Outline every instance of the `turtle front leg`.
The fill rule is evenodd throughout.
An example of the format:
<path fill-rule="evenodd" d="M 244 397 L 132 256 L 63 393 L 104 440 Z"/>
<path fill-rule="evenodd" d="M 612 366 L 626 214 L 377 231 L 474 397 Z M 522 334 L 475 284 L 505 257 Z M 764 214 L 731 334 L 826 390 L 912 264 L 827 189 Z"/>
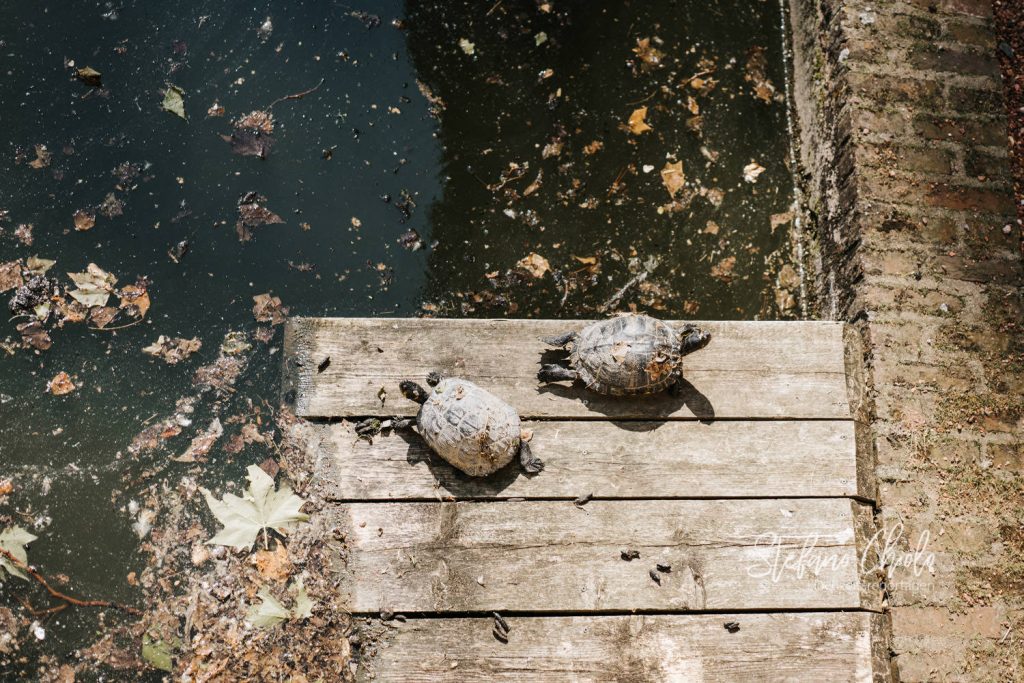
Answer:
<path fill-rule="evenodd" d="M 542 338 L 541 341 L 551 346 L 558 347 L 564 347 L 576 339 L 576 332 L 572 331 L 558 336 Z"/>
<path fill-rule="evenodd" d="M 529 474 L 536 474 L 540 472 L 544 469 L 544 462 L 532 454 L 529 444 L 524 440 L 520 440 L 519 455 L 520 464 L 524 471 Z"/>
<path fill-rule="evenodd" d="M 543 364 L 538 374 L 538 379 L 542 382 L 574 381 L 579 378 L 577 371 L 567 367 L 556 364 Z"/>

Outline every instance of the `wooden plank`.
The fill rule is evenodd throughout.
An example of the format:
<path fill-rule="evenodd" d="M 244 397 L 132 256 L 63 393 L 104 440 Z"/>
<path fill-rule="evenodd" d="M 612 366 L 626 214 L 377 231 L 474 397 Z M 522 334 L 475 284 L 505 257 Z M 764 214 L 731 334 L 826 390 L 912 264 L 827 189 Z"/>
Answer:
<path fill-rule="evenodd" d="M 488 478 L 470 478 L 435 455 L 415 432 L 380 435 L 371 444 L 357 438 L 349 421 L 324 426 L 319 473 L 326 497 L 336 500 L 428 500 L 518 498 L 574 499 L 589 492 L 598 498 L 664 498 L 821 497 L 861 495 L 853 421 L 754 421 L 678 422 L 544 421 L 524 423 L 532 431 L 531 448 L 546 463 L 543 473 L 533 477 L 523 476 L 517 463 Z"/>
<path fill-rule="evenodd" d="M 603 683 L 607 681 L 762 683 L 766 681 L 817 681 L 879 683 L 891 681 L 886 663 L 873 656 L 871 634 L 882 615 L 860 612 L 836 613 L 804 613 L 766 614 L 588 616 L 584 617 L 506 617 L 510 630 L 508 643 L 500 643 L 491 633 L 493 618 L 417 619 L 397 623 L 373 655 L 362 658 L 356 676 L 358 681 L 417 683 L 435 682 L 468 683 L 563 681 Z M 741 628 L 733 634 L 724 628 L 726 622 L 737 622 Z"/>
<path fill-rule="evenodd" d="M 342 603 L 351 612 L 523 611 L 548 613 L 603 610 L 659 610 L 878 609 L 880 598 L 870 584 L 874 576 L 861 576 L 859 558 L 870 510 L 848 499 L 646 501 L 592 501 L 579 508 L 571 502 L 354 503 L 325 507 L 328 522 L 346 536 L 346 567 L 339 582 Z M 648 576 L 656 563 L 671 564 L 671 573 L 659 573 L 660 585 Z M 619 555 L 623 549 L 637 549 L 641 559 L 626 562 Z"/>
<path fill-rule="evenodd" d="M 540 386 L 535 378 L 541 362 L 553 361 L 557 354 L 538 339 L 584 325 L 587 321 L 520 320 L 301 318 L 292 318 L 287 325 L 285 343 L 285 399 L 293 401 L 298 415 L 308 417 L 336 417 L 416 413 L 416 405 L 400 396 L 398 381 L 409 378 L 421 381 L 431 370 L 464 377 L 498 394 L 515 406 L 523 417 L 564 418 L 628 418 L 632 419 L 793 418 L 850 419 L 843 348 L 843 324 L 820 321 L 780 322 L 699 322 L 714 334 L 710 346 L 685 358 L 684 377 L 688 384 L 680 397 L 659 396 L 636 398 L 603 397 L 565 384 Z M 384 406 L 377 397 L 382 386 L 388 395 Z"/>

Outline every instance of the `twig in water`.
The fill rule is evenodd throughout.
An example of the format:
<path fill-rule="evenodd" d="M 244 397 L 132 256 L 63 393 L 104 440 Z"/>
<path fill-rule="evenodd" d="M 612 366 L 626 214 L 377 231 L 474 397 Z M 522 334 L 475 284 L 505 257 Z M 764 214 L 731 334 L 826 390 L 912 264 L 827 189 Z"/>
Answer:
<path fill-rule="evenodd" d="M 271 103 L 267 108 L 268 112 L 275 104 L 288 100 L 296 100 L 301 99 L 307 95 L 308 95 L 320 88 L 323 84 L 325 79 L 322 77 L 317 85 L 307 90 L 279 98 Z"/>
<path fill-rule="evenodd" d="M 624 295 L 629 289 L 646 280 L 649 275 L 659 264 L 661 260 L 653 258 L 648 260 L 644 270 L 633 277 L 628 281 L 609 299 L 601 306 L 599 310 L 606 312 L 618 305 Z"/>
<path fill-rule="evenodd" d="M 0 554 L 17 567 L 27 573 L 48 591 L 51 597 L 61 600 L 68 604 L 89 607 L 106 607 L 118 609 L 136 615 L 141 615 L 141 611 L 129 606 L 114 602 L 101 600 L 84 600 L 72 597 L 52 587 L 44 577 L 36 570 L 16 557 L 6 549 L 0 548 Z M 58 611 L 64 606 L 40 612 L 47 613 Z M 34 614 L 36 610 L 31 610 Z"/>

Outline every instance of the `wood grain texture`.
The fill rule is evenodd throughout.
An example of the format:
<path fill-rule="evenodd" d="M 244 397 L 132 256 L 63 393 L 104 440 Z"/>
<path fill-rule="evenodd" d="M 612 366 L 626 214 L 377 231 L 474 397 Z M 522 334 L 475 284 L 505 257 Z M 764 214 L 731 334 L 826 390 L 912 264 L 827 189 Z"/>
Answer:
<path fill-rule="evenodd" d="M 861 495 L 853 421 L 717 421 L 713 423 L 685 422 L 538 421 L 523 424 L 534 433 L 529 446 L 545 463 L 545 470 L 537 476 L 525 477 L 517 462 L 487 478 L 469 477 L 435 455 L 415 432 L 381 434 L 371 444 L 357 438 L 349 421 L 326 425 L 318 471 L 326 497 L 336 500 L 437 500 L 505 498 L 561 498 L 571 500 L 588 493 L 598 498 L 650 498 L 821 497 Z"/>
<path fill-rule="evenodd" d="M 872 657 L 872 633 L 882 616 L 869 613 L 806 613 L 779 614 L 649 615 L 583 617 L 509 617 L 509 643 L 501 643 L 492 636 L 493 618 L 415 619 L 396 624 L 395 630 L 373 655 L 363 659 L 357 672 L 357 681 L 477 683 L 539 681 L 587 683 L 614 681 L 645 683 L 763 683 L 767 681 L 810 681 L 886 683 L 892 680 L 886 666 Z M 736 621 L 740 630 L 732 634 L 722 625 Z"/>
<path fill-rule="evenodd" d="M 304 417 L 332 417 L 415 414 L 417 405 L 401 396 L 397 383 L 404 378 L 420 381 L 432 370 L 463 377 L 493 392 L 512 404 L 524 418 L 626 418 L 630 419 L 795 418 L 847 419 L 851 417 L 843 347 L 843 324 L 832 322 L 700 322 L 714 336 L 708 347 L 684 358 L 685 387 L 679 398 L 666 395 L 624 398 L 604 397 L 567 384 L 541 386 L 535 378 L 541 363 L 556 360 L 558 352 L 547 347 L 539 338 L 582 327 L 588 321 L 522 320 L 293 318 L 286 324 L 284 397 L 294 404 L 297 414 Z M 383 406 L 377 395 L 382 387 L 388 395 Z"/>
<path fill-rule="evenodd" d="M 869 586 L 874 576 L 861 576 L 859 557 L 870 509 L 848 499 L 792 499 L 788 500 L 592 501 L 580 508 L 569 502 L 352 503 L 327 506 L 321 513 L 346 536 L 346 567 L 339 580 L 341 603 L 351 612 L 429 612 L 489 610 L 557 613 L 597 610 L 685 610 L 879 609 L 880 595 Z M 659 573 L 660 585 L 648 575 L 657 563 L 671 565 L 671 573 Z M 619 555 L 623 549 L 637 549 L 641 558 L 627 563 Z"/>

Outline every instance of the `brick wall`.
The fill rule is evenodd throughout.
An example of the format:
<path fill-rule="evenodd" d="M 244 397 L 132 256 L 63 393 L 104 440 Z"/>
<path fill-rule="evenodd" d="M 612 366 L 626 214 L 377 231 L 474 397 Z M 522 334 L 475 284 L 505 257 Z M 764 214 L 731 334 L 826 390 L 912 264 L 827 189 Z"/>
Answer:
<path fill-rule="evenodd" d="M 874 403 L 871 432 L 879 485 L 879 526 L 889 529 L 904 525 L 899 547 L 907 552 L 927 535 L 927 551 L 934 554 L 934 569 L 893 568 L 890 573 L 891 649 L 900 681 L 1024 680 L 1024 477 L 1024 448 L 1020 439 L 1024 407 L 1024 342 L 1020 285 L 1024 283 L 1007 156 L 1007 134 L 990 3 L 979 0 L 908 0 L 904 2 L 867 2 L 860 0 L 792 0 L 795 106 L 809 228 L 804 238 L 820 316 L 852 321 L 864 337 L 865 360 Z"/>

